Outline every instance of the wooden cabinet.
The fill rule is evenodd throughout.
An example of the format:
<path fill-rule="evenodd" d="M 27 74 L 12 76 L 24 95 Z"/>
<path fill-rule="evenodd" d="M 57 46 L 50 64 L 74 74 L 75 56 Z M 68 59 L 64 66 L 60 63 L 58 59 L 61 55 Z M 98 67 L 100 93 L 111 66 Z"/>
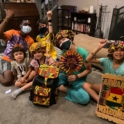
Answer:
<path fill-rule="evenodd" d="M 77 9 L 77 7 L 75 6 L 64 5 L 60 6 L 57 10 L 57 22 L 58 32 L 60 30 L 67 29 L 71 29 L 71 12 L 75 12 Z"/>
<path fill-rule="evenodd" d="M 38 30 L 37 21 L 39 20 L 39 16 L 40 17 L 36 6 L 35 3 L 14 3 L 8 2 L 10 3 L 5 2 L 3 3 L 0 4 L 0 5 L 2 13 L 2 19 L 6 18 L 5 17 L 5 14 L 4 9 L 9 9 L 14 11 L 15 12 L 14 17 L 10 19 L 8 24 L 6 30 L 13 29 L 20 30 L 20 27 L 19 26 L 23 18 L 28 19 L 30 20 L 32 28 L 32 32 L 31 30 L 30 35 L 33 39 L 36 39 L 36 37 L 38 34 Z"/>
<path fill-rule="evenodd" d="M 91 14 L 89 13 L 84 13 L 72 12 L 71 15 L 71 28 L 76 34 L 80 33 L 84 33 L 90 35 L 90 36 L 94 36 L 96 25 L 96 13 Z"/>

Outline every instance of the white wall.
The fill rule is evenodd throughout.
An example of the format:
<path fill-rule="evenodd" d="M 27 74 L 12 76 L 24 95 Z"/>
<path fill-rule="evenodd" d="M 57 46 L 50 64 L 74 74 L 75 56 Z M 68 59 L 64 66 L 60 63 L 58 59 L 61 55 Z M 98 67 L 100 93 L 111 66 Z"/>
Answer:
<path fill-rule="evenodd" d="M 108 38 L 109 34 L 110 24 L 111 24 L 111 20 L 113 9 L 117 4 L 118 9 L 119 8 L 123 6 L 124 6 L 124 0 L 59 0 L 59 5 L 73 5 L 77 6 L 77 9 L 80 10 L 81 10 L 85 7 L 91 7 L 89 6 L 93 5 L 95 9 L 97 14 L 98 14 L 99 5 L 108 5 L 107 10 L 108 13 L 109 11 L 109 14 L 106 14 L 105 19 L 104 17 L 104 22 L 102 28 L 102 30 L 104 34 L 104 38 Z"/>
<path fill-rule="evenodd" d="M 103 27 L 102 28 L 102 29 L 104 33 L 104 38 L 108 38 L 109 34 L 110 24 L 111 26 L 111 20 L 113 11 L 113 7 L 114 9 L 117 4 L 117 8 L 119 8 L 123 6 L 124 6 L 124 0 L 99 0 L 99 4 L 103 3 L 101 4 L 104 5 L 108 5 L 107 10 L 108 11 L 110 11 L 109 16 L 108 14 L 105 20 L 106 21 Z"/>
<path fill-rule="evenodd" d="M 88 9 L 91 5 L 94 6 L 95 10 L 99 9 L 98 8 L 98 6 L 99 0 L 59 0 L 59 5 L 73 5 L 77 6 L 78 11 L 79 10 L 81 10 L 85 7 L 88 7 Z"/>

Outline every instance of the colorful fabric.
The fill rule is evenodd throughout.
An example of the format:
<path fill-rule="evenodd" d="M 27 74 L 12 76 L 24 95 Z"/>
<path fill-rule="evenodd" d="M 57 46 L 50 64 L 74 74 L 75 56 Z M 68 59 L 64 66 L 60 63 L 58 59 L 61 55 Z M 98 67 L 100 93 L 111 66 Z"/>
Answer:
<path fill-rule="evenodd" d="M 49 106 L 50 104 L 51 88 L 44 87 L 36 85 L 34 89 L 34 98 L 33 103 L 36 104 L 42 105 L 45 106 Z"/>
<path fill-rule="evenodd" d="M 75 35 L 73 31 L 71 30 L 61 30 L 56 34 L 55 39 L 55 43 L 58 47 L 59 45 L 58 41 L 63 38 L 67 38 L 71 40 L 72 42 L 74 39 L 74 35 Z"/>
<path fill-rule="evenodd" d="M 47 83 L 47 81 L 50 77 L 50 79 L 54 78 L 53 79 L 58 77 L 59 72 L 59 68 L 53 66 L 49 66 L 45 64 L 44 64 L 40 65 L 40 66 L 38 74 L 43 77 L 44 77 L 44 83 L 46 86 Z"/>
<path fill-rule="evenodd" d="M 70 84 L 72 87 L 72 89 L 68 89 L 67 93 L 65 98 L 70 101 L 81 104 L 87 104 L 89 102 L 90 98 L 87 92 L 82 88 L 82 84 L 86 81 L 86 78 L 87 76 L 82 77 L 78 79 L 77 80 L 70 83 L 69 83 L 65 72 L 65 75 L 64 73 L 60 73 L 59 75 L 59 79 L 58 86 L 63 85 L 61 84 L 69 86 Z M 77 47 L 77 51 L 79 55 L 80 54 L 82 56 L 84 63 L 86 60 L 87 55 L 88 57 L 88 52 L 84 49 L 80 47 Z M 85 64 L 83 64 L 80 70 L 73 72 L 73 74 L 77 74 L 81 73 L 85 70 L 86 70 L 85 66 L 83 65 Z"/>
<path fill-rule="evenodd" d="M 57 58 L 57 53 L 55 49 L 53 44 L 54 38 L 54 34 L 52 34 L 48 33 L 46 36 L 41 38 L 39 34 L 36 38 L 36 41 L 42 45 L 40 46 L 46 47 L 46 51 L 48 51 L 51 57 L 56 60 Z"/>
<path fill-rule="evenodd" d="M 29 62 L 29 58 L 25 58 L 23 62 L 22 63 L 18 63 L 15 61 L 11 61 L 11 71 L 15 71 L 14 72 L 16 71 L 17 75 L 18 80 L 19 79 L 25 75 L 28 70 L 30 65 Z"/>
<path fill-rule="evenodd" d="M 113 60 L 109 58 L 100 58 L 100 63 L 103 67 L 104 65 L 104 73 L 108 73 L 111 74 L 124 76 L 124 62 L 116 69 L 113 68 Z"/>
<path fill-rule="evenodd" d="M 4 33 L 5 37 L 6 36 L 3 40 L 7 42 L 6 49 L 4 51 L 4 56 L 3 54 L 2 59 L 6 60 L 7 61 L 11 61 L 11 52 L 13 47 L 17 44 L 22 46 L 22 48 L 23 46 L 25 50 L 29 50 L 27 49 L 32 45 L 30 44 L 34 43 L 33 39 L 29 36 L 27 35 L 25 39 L 20 36 L 20 31 L 14 30 L 10 30 L 5 32 Z"/>
<path fill-rule="evenodd" d="M 116 49 L 121 48 L 123 51 L 124 49 L 124 42 L 120 41 L 115 41 L 115 42 L 111 44 L 108 50 L 108 54 L 109 52 L 108 57 L 111 57 L 113 53 Z"/>
<path fill-rule="evenodd" d="M 81 55 L 79 54 L 78 53 L 78 52 L 71 50 L 69 50 L 63 54 L 60 59 L 59 66 L 60 69 L 66 72 L 67 75 L 69 75 L 76 71 L 80 70 L 82 67 L 83 63 L 83 59 Z"/>
<path fill-rule="evenodd" d="M 43 47 L 40 43 L 36 42 L 37 43 L 33 43 L 30 47 L 31 48 L 29 48 L 31 53 L 37 50 L 38 50 L 38 49 Z"/>

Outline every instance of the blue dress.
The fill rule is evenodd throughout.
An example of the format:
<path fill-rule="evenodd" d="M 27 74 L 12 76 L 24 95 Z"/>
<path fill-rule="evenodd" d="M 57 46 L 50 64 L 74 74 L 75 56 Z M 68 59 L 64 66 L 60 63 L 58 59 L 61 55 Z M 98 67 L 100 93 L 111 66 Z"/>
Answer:
<path fill-rule="evenodd" d="M 82 84 L 86 81 L 86 76 L 83 77 L 78 79 L 77 80 L 72 82 L 71 81 L 70 85 L 67 79 L 67 77 L 64 73 L 60 73 L 59 75 L 59 79 L 58 86 L 62 85 L 62 84 L 66 86 L 72 85 L 70 86 L 73 88 L 68 88 L 67 93 L 65 97 L 67 100 L 77 103 L 82 104 L 87 104 L 89 102 L 90 98 L 89 94 L 82 88 Z M 84 63 L 86 59 L 86 58 L 88 54 L 88 52 L 84 49 L 80 47 L 77 47 L 77 51 L 83 58 Z M 74 74 L 78 74 L 82 72 L 86 69 L 84 66 L 84 64 L 81 69 L 77 72 L 72 73 Z"/>

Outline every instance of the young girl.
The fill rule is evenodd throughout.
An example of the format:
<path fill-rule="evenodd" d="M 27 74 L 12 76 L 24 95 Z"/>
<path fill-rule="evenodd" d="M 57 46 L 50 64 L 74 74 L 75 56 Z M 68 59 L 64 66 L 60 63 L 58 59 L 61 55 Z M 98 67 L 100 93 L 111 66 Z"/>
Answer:
<path fill-rule="evenodd" d="M 40 43 L 33 43 L 30 48 L 30 51 L 33 58 L 30 63 L 30 65 L 35 71 L 35 75 L 37 74 L 38 73 L 38 69 L 40 65 L 45 63 L 45 59 L 46 57 L 44 55 L 46 51 L 45 52 L 45 47 L 42 47 Z M 17 96 L 22 92 L 31 88 L 33 82 L 31 81 L 32 82 L 26 83 L 24 83 L 26 84 L 19 87 L 22 87 L 16 90 L 12 93 L 12 98 L 16 99 Z M 33 79 L 31 80 L 33 80 L 35 76 L 34 75 Z"/>
<path fill-rule="evenodd" d="M 119 41 L 116 41 L 112 44 L 110 46 L 108 50 L 108 57 L 110 58 L 94 58 L 96 54 L 107 42 L 106 40 L 102 40 L 104 41 L 100 41 L 99 45 L 90 53 L 86 59 L 87 62 L 91 61 L 89 62 L 100 63 L 103 67 L 104 65 L 104 73 L 108 73 L 111 74 L 124 76 L 124 46 L 123 42 Z M 98 95 L 100 91 L 100 84 L 88 83 L 84 83 L 83 86 L 84 89 L 88 92 L 90 96 L 98 102 L 99 98 L 99 95 Z"/>

